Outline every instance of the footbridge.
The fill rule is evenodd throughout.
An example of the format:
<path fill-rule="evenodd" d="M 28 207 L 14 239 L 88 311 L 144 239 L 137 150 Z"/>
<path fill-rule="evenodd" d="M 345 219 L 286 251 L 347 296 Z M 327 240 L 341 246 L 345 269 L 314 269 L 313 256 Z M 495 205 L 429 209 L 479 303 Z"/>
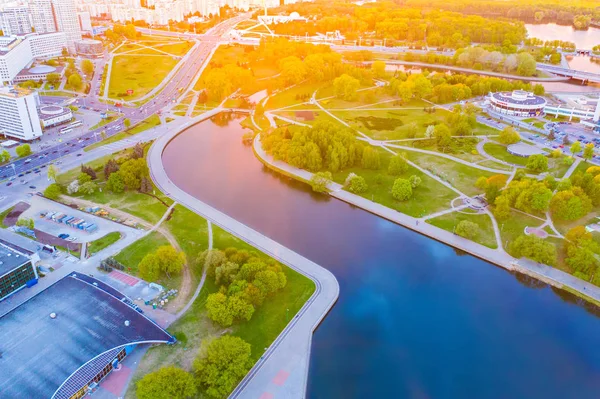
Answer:
<path fill-rule="evenodd" d="M 568 68 L 564 68 L 559 66 L 550 65 L 546 64 L 538 63 L 537 68 L 540 70 L 554 74 L 560 76 L 567 77 L 571 79 L 575 79 L 583 81 L 581 83 L 593 82 L 600 83 L 600 74 L 596 73 L 581 71 L 576 70 Z"/>

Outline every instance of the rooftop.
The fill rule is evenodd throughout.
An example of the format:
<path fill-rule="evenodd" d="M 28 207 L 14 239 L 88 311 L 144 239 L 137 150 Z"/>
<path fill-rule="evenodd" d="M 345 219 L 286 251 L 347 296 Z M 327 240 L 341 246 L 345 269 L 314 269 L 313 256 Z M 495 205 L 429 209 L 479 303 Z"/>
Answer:
<path fill-rule="evenodd" d="M 23 97 L 35 93 L 31 90 L 27 89 L 16 86 L 8 86 L 6 87 L 0 87 L 0 96 L 15 98 Z"/>
<path fill-rule="evenodd" d="M 27 262 L 29 259 L 24 253 L 16 251 L 16 250 L 0 242 L 0 276 L 10 272 L 11 271 Z"/>
<path fill-rule="evenodd" d="M 0 317 L 0 390 L 2 397 L 21 398 L 68 398 L 113 359 L 120 349 L 127 345 L 139 343 L 162 343 L 173 342 L 173 338 L 164 330 L 129 305 L 130 301 L 118 291 L 97 280 L 87 276 L 72 274 L 63 278 L 16 308 Z M 51 318 L 52 312 L 57 317 Z"/>
<path fill-rule="evenodd" d="M 542 105 L 546 104 L 546 100 L 542 97 L 534 95 L 534 94 L 518 90 L 513 92 L 497 92 L 492 94 L 493 98 L 497 100 L 512 104 L 519 105 Z"/>

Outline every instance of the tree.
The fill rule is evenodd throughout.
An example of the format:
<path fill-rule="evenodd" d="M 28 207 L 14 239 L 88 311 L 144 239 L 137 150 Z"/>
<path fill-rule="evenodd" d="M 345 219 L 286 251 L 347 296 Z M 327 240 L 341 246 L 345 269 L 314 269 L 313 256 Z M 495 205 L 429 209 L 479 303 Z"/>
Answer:
<path fill-rule="evenodd" d="M 399 178 L 394 181 L 392 188 L 392 196 L 396 199 L 400 201 L 406 201 L 412 197 L 412 186 L 410 182 L 406 179 Z"/>
<path fill-rule="evenodd" d="M 87 75 L 90 76 L 93 74 L 94 70 L 94 64 L 88 59 L 84 59 L 81 63 L 81 67 L 83 72 Z"/>
<path fill-rule="evenodd" d="M 251 345 L 240 338 L 228 335 L 224 335 L 212 341 L 203 341 L 198 357 L 194 360 L 193 367 L 198 382 L 205 391 L 207 396 L 214 398 L 219 398 L 226 397 L 243 377 L 245 376 L 252 365 L 251 352 Z"/>
<path fill-rule="evenodd" d="M 535 59 L 534 59 L 532 55 L 526 52 L 521 53 L 517 54 L 517 74 L 524 76 L 532 76 L 536 73 L 537 67 L 537 63 Z"/>
<path fill-rule="evenodd" d="M 78 73 L 73 73 L 73 74 L 69 76 L 67 82 L 69 86 L 73 89 L 78 90 L 80 90 L 83 84 L 83 81 L 81 77 Z"/>
<path fill-rule="evenodd" d="M 466 220 L 461 220 L 457 225 L 455 229 L 455 233 L 460 236 L 471 240 L 477 236 L 479 232 L 479 225 L 473 222 Z"/>
<path fill-rule="evenodd" d="M 128 190 L 139 190 L 141 187 L 141 179 L 148 175 L 147 165 L 143 157 L 138 159 L 130 159 L 124 162 L 120 167 L 118 172 L 122 177 L 123 182 Z"/>
<path fill-rule="evenodd" d="M 434 135 L 436 142 L 437 148 L 443 152 L 450 150 L 452 146 L 452 141 L 451 134 L 450 130 L 448 126 L 444 124 L 440 124 L 435 127 Z"/>
<path fill-rule="evenodd" d="M 149 178 L 148 178 L 144 176 L 141 180 L 141 184 L 140 191 L 144 193 L 149 193 L 153 191 L 153 186 Z"/>
<path fill-rule="evenodd" d="M 125 127 L 125 128 L 129 128 L 131 125 L 131 120 L 129 118 L 125 118 L 123 121 L 123 123 Z"/>
<path fill-rule="evenodd" d="M 150 282 L 154 282 L 160 278 L 160 263 L 158 257 L 154 253 L 150 253 L 145 255 L 138 265 L 138 268 L 140 276 L 143 279 Z"/>
<path fill-rule="evenodd" d="M 530 170 L 536 172 L 543 172 L 548 170 L 548 159 L 545 155 L 541 154 L 535 154 L 528 157 L 526 168 Z"/>
<path fill-rule="evenodd" d="M 136 143 L 136 144 L 133 148 L 132 152 L 130 156 L 130 159 L 139 159 L 144 157 L 144 148 L 142 144 L 138 143 Z"/>
<path fill-rule="evenodd" d="M 46 75 L 46 79 L 47 83 L 48 83 L 55 86 L 60 82 L 61 78 L 60 74 L 56 73 L 50 73 Z"/>
<path fill-rule="evenodd" d="M 552 175 L 549 174 L 544 177 L 543 181 L 546 187 L 552 190 L 556 189 L 558 183 L 553 175 Z"/>
<path fill-rule="evenodd" d="M 499 138 L 500 142 L 506 145 L 507 145 L 513 144 L 518 142 L 522 139 L 521 138 L 518 132 L 513 128 L 509 126 L 507 126 L 500 132 L 500 136 Z"/>
<path fill-rule="evenodd" d="M 576 141 L 571 145 L 570 150 L 571 154 L 574 156 L 582 150 L 582 147 L 581 142 L 577 141 Z M 569 135 L 565 135 L 566 138 Z"/>
<path fill-rule="evenodd" d="M 365 192 L 369 188 L 364 178 L 353 173 L 350 173 L 345 181 L 345 186 L 350 192 L 358 194 Z"/>
<path fill-rule="evenodd" d="M 409 180 L 410 183 L 412 188 L 414 189 L 420 186 L 420 185 L 422 181 L 420 177 L 415 175 L 411 175 L 408 180 Z"/>
<path fill-rule="evenodd" d="M 89 174 L 83 172 L 78 175 L 77 180 L 79 184 L 79 185 L 83 185 L 84 183 L 91 182 L 92 179 L 91 178 Z"/>
<path fill-rule="evenodd" d="M 583 150 L 583 157 L 585 160 L 589 160 L 593 157 L 594 153 L 594 145 L 593 143 L 590 143 L 586 144 Z"/>
<path fill-rule="evenodd" d="M 525 257 L 540 263 L 552 266 L 556 264 L 557 256 L 555 245 L 540 238 L 534 235 L 527 236 L 525 235 L 521 235 L 509 245 L 509 252 L 517 258 Z"/>
<path fill-rule="evenodd" d="M 197 390 L 193 376 L 184 370 L 173 366 L 166 366 L 147 374 L 140 380 L 136 384 L 136 389 L 135 393 L 138 399 L 185 399 L 195 397 L 197 393 Z"/>
<path fill-rule="evenodd" d="M 510 216 L 511 212 L 509 199 L 505 196 L 501 195 L 496 197 L 494 204 L 495 204 L 493 211 L 494 216 L 499 220 L 507 220 Z"/>
<path fill-rule="evenodd" d="M 590 212 L 592 208 L 592 203 L 590 199 L 580 187 L 574 187 L 570 190 L 557 192 L 552 198 L 550 202 L 550 210 L 554 218 L 567 221 L 576 220 L 584 216 Z"/>
<path fill-rule="evenodd" d="M 46 188 L 44 192 L 44 196 L 48 198 L 53 200 L 57 200 L 60 196 L 62 193 L 61 187 L 58 184 L 55 183 L 51 184 Z"/>
<path fill-rule="evenodd" d="M 90 195 L 97 191 L 97 184 L 91 181 L 89 181 L 84 183 L 79 187 L 79 191 L 83 193 L 83 194 Z"/>
<path fill-rule="evenodd" d="M 405 158 L 401 155 L 394 155 L 390 160 L 388 167 L 388 174 L 395 176 L 398 176 L 408 171 L 408 164 Z"/>
<path fill-rule="evenodd" d="M 381 168 L 380 154 L 378 150 L 370 146 L 366 146 L 363 150 L 361 162 L 361 166 L 365 169 L 377 170 Z"/>
<path fill-rule="evenodd" d="M 371 67 L 373 73 L 376 78 L 381 78 L 385 77 L 386 71 L 385 72 L 386 66 L 385 61 L 381 61 L 377 60 L 379 61 L 374 61 Z"/>
<path fill-rule="evenodd" d="M 47 171 L 47 178 L 55 182 L 56 180 L 57 175 L 59 171 L 57 167 L 55 165 L 51 164 L 50 166 L 49 164 Z"/>
<path fill-rule="evenodd" d="M 23 144 L 18 146 L 17 146 L 15 150 L 18 157 L 25 157 L 30 155 L 31 153 L 31 148 L 29 144 Z"/>
<path fill-rule="evenodd" d="M 298 57 L 294 56 L 290 56 L 282 59 L 279 63 L 279 67 L 281 71 L 281 76 L 284 81 L 286 85 L 296 84 L 300 82 L 305 79 L 307 74 L 307 70 L 305 64 Z"/>
<path fill-rule="evenodd" d="M 254 306 L 238 295 L 227 296 L 222 291 L 208 295 L 206 303 L 207 316 L 222 327 L 229 327 L 235 322 L 244 320 L 249 321 L 254 311 Z"/>
<path fill-rule="evenodd" d="M 25 227 L 32 230 L 34 229 L 34 220 L 30 218 L 20 217 L 17 220 L 16 225 L 19 226 Z"/>
<path fill-rule="evenodd" d="M 64 46 L 61 52 L 62 56 L 65 57 L 69 55 L 69 52 L 67 48 L 65 47 Z"/>
<path fill-rule="evenodd" d="M 109 179 L 111 174 L 115 172 L 119 171 L 119 166 L 117 162 L 113 159 L 112 158 L 107 161 L 107 162 L 104 167 L 104 173 L 105 179 Z"/>
<path fill-rule="evenodd" d="M 346 74 L 342 74 L 342 75 L 333 80 L 334 93 L 336 97 L 348 101 L 352 101 L 356 100 L 357 96 L 357 91 L 360 87 L 360 83 L 358 79 L 356 79 L 351 76 Z"/>
<path fill-rule="evenodd" d="M 215 278 L 216 269 L 220 266 L 227 261 L 227 257 L 222 251 L 215 249 L 206 250 L 201 253 L 196 260 L 196 264 L 201 267 L 206 269 L 207 276 L 211 278 Z"/>
<path fill-rule="evenodd" d="M 122 193 L 125 189 L 125 184 L 123 180 L 123 178 L 120 172 L 113 172 L 113 174 L 112 172 L 107 180 L 106 187 L 109 191 L 110 191 L 114 193 Z"/>
<path fill-rule="evenodd" d="M 488 184 L 487 180 L 489 180 L 484 176 L 480 176 L 477 180 L 475 184 L 475 187 L 480 188 L 478 189 L 484 190 L 486 189 Z"/>
<path fill-rule="evenodd" d="M 541 84 L 535 84 L 533 87 L 533 92 L 535 95 L 542 96 L 545 94 L 545 89 L 543 85 Z"/>
<path fill-rule="evenodd" d="M 332 182 L 333 178 L 331 172 L 318 172 L 313 174 L 310 180 L 311 188 L 312 186 L 313 191 L 317 192 L 324 193 L 328 192 L 328 185 Z"/>
<path fill-rule="evenodd" d="M 161 272 L 166 274 L 170 279 L 172 274 L 177 274 L 181 273 L 185 263 L 185 256 L 182 252 L 178 252 L 176 249 L 169 245 L 165 245 L 158 248 L 155 254 L 158 262 L 159 266 Z"/>

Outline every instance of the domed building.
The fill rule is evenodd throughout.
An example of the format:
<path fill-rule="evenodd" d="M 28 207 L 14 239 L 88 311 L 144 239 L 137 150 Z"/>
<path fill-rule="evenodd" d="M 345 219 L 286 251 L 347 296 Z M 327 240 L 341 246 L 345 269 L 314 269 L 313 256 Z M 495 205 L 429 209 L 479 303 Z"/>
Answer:
<path fill-rule="evenodd" d="M 541 115 L 544 111 L 544 107 L 547 105 L 547 101 L 543 97 L 535 95 L 533 93 L 522 90 L 517 90 L 510 92 L 498 92 L 490 94 L 490 105 L 493 110 L 499 113 L 513 116 L 524 117 L 532 117 Z"/>

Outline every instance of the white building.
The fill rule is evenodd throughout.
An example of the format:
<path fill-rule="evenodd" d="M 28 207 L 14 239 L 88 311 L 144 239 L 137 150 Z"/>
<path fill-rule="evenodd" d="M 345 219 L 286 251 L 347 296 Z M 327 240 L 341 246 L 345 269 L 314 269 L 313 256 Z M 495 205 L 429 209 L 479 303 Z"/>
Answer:
<path fill-rule="evenodd" d="M 76 7 L 74 0 L 52 0 L 52 8 L 55 20 L 57 31 L 65 33 L 68 48 L 73 52 L 75 51 L 75 42 L 82 39 L 82 35 Z"/>
<path fill-rule="evenodd" d="M 23 36 L 0 37 L 0 84 L 6 82 L 12 82 L 19 72 L 31 64 L 34 59 L 44 57 L 52 57 L 60 55 L 63 49 L 66 45 L 66 37 L 64 33 L 55 33 L 42 34 L 34 33 Z"/>
<path fill-rule="evenodd" d="M 53 105 L 50 105 L 39 108 L 39 113 L 42 126 L 45 128 L 56 126 L 70 121 L 73 119 L 73 114 L 70 108 Z"/>
<path fill-rule="evenodd" d="M 90 13 L 86 11 L 87 12 L 82 12 L 78 13 L 78 19 L 81 31 L 91 33 L 92 31 L 92 27 Z"/>
<path fill-rule="evenodd" d="M 30 3 L 30 10 L 32 23 L 34 28 L 37 33 L 49 33 L 56 32 L 57 30 L 54 18 L 52 3 L 52 0 L 32 0 Z"/>
<path fill-rule="evenodd" d="M 41 123 L 38 115 L 37 108 L 39 102 L 39 98 L 36 92 L 29 90 L 16 87 L 2 87 L 0 90 L 0 133 L 20 140 L 29 141 L 41 137 L 42 133 Z"/>
<path fill-rule="evenodd" d="M 31 33 L 32 31 L 32 26 L 30 21 L 28 8 L 24 6 L 11 6 L 0 10 L 0 28 L 5 36 L 24 34 Z"/>
<path fill-rule="evenodd" d="M 489 98 L 492 109 L 500 113 L 513 116 L 524 117 L 538 116 L 544 112 L 544 108 L 547 104 L 547 102 L 543 97 L 534 95 L 533 93 L 521 90 L 516 90 L 512 92 L 500 92 L 492 93 Z"/>

